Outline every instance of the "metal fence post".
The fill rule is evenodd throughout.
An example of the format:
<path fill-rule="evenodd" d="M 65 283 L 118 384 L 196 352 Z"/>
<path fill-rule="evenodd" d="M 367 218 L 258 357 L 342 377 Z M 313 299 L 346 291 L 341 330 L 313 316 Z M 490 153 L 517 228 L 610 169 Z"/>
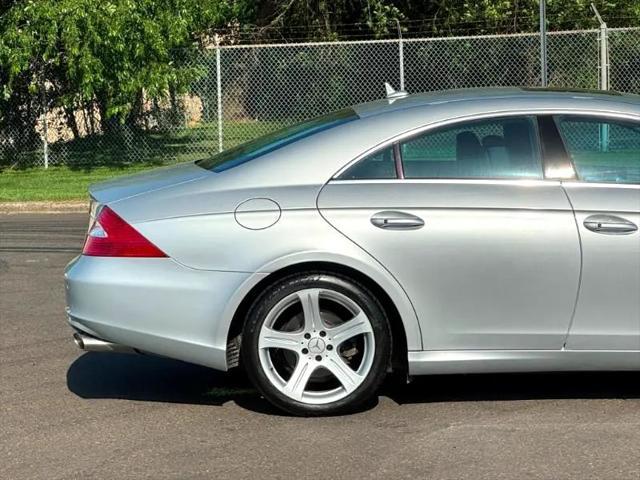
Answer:
<path fill-rule="evenodd" d="M 601 90 L 610 90 L 610 71 L 609 54 L 608 31 L 607 24 L 603 23 L 600 30 L 601 40 L 601 60 L 602 64 L 601 69 Z"/>
<path fill-rule="evenodd" d="M 541 87 L 548 87 L 548 80 L 547 63 L 548 59 L 547 50 L 546 19 L 546 0 L 539 0 L 540 6 L 539 17 L 540 23 L 540 51 L 541 73 Z"/>
<path fill-rule="evenodd" d="M 594 4 L 592 2 L 591 6 L 600 24 L 599 39 L 600 48 L 599 49 L 599 88 L 602 90 L 609 90 L 609 68 L 610 70 L 609 59 L 608 32 L 607 24 L 603 20 Z M 609 125 L 606 123 L 599 123 L 599 141 L 601 151 L 605 152 L 609 151 L 610 137 Z"/>
<path fill-rule="evenodd" d="M 396 17 L 395 21 L 397 25 L 398 31 L 399 53 L 399 63 L 400 85 L 400 91 L 405 91 L 404 65 L 403 39 L 402 37 L 401 26 L 399 21 Z"/>
<path fill-rule="evenodd" d="M 46 96 L 46 88 L 43 84 L 42 102 L 43 112 L 43 152 L 44 168 L 48 170 L 49 163 L 48 140 L 48 118 L 47 120 L 48 112 Z"/>
<path fill-rule="evenodd" d="M 594 4 L 592 2 L 591 6 L 600 24 L 599 39 L 600 48 L 599 51 L 599 88 L 602 90 L 609 90 L 609 80 L 610 82 L 609 73 L 610 68 L 609 59 L 608 32 L 607 24 L 603 20 Z"/>
<path fill-rule="evenodd" d="M 219 40 L 216 35 L 216 74 L 217 96 L 217 117 L 218 139 L 218 151 L 221 152 L 223 151 L 223 136 L 222 105 L 221 73 L 221 69 L 220 50 Z"/>

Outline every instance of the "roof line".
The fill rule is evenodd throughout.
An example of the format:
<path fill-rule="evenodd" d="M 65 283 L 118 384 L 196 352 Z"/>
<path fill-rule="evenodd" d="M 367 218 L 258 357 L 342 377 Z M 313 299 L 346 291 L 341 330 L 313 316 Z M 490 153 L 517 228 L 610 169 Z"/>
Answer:
<path fill-rule="evenodd" d="M 635 100 L 636 95 L 607 91 L 571 89 L 564 90 L 558 89 L 511 87 L 488 87 L 484 88 L 458 89 L 411 94 L 401 99 L 390 101 L 387 99 L 381 99 L 353 106 L 356 112 L 360 118 L 369 118 L 394 111 L 398 112 L 435 105 L 440 105 L 458 102 L 479 101 L 514 98 L 525 99 L 539 98 L 540 96 L 553 95 L 563 98 L 577 99 L 580 95 L 612 97 L 618 102 L 635 104 L 636 102 L 629 102 L 630 99 Z M 474 90 L 486 92 L 485 95 L 472 96 L 452 95 L 457 92 L 462 93 L 466 91 L 473 92 Z"/>

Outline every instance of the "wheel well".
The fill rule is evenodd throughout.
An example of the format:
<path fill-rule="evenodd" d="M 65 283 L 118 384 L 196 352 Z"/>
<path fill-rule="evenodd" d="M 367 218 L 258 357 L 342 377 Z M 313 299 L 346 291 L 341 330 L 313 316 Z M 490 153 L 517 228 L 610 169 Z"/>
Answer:
<path fill-rule="evenodd" d="M 389 319 L 392 336 L 392 358 L 391 367 L 394 372 L 407 372 L 407 341 L 403 323 L 397 308 L 385 290 L 381 287 L 371 278 L 355 269 L 339 264 L 328 262 L 307 262 L 289 266 L 271 273 L 252 288 L 245 297 L 237 308 L 231 323 L 227 339 L 228 351 L 228 363 L 230 368 L 238 365 L 240 339 L 248 311 L 255 300 L 266 288 L 279 280 L 292 274 L 318 270 L 330 273 L 334 273 L 349 277 L 365 286 L 381 303 Z"/>

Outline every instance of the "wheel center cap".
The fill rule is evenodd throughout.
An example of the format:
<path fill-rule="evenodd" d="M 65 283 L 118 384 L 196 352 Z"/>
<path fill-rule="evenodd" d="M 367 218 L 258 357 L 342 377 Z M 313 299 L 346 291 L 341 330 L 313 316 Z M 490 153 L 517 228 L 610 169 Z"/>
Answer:
<path fill-rule="evenodd" d="M 324 340 L 319 337 L 314 337 L 309 340 L 308 344 L 308 348 L 309 352 L 316 354 L 319 354 L 325 351 L 325 344 Z"/>

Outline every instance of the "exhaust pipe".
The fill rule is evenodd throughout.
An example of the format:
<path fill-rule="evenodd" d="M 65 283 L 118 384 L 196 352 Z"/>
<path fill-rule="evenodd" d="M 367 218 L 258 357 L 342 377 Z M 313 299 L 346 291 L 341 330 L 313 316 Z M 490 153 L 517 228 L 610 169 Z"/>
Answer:
<path fill-rule="evenodd" d="M 80 333 L 74 333 L 73 338 L 75 343 L 80 349 L 85 351 L 104 352 L 131 353 L 137 353 L 137 351 L 133 348 L 118 344 L 106 341 Z"/>

